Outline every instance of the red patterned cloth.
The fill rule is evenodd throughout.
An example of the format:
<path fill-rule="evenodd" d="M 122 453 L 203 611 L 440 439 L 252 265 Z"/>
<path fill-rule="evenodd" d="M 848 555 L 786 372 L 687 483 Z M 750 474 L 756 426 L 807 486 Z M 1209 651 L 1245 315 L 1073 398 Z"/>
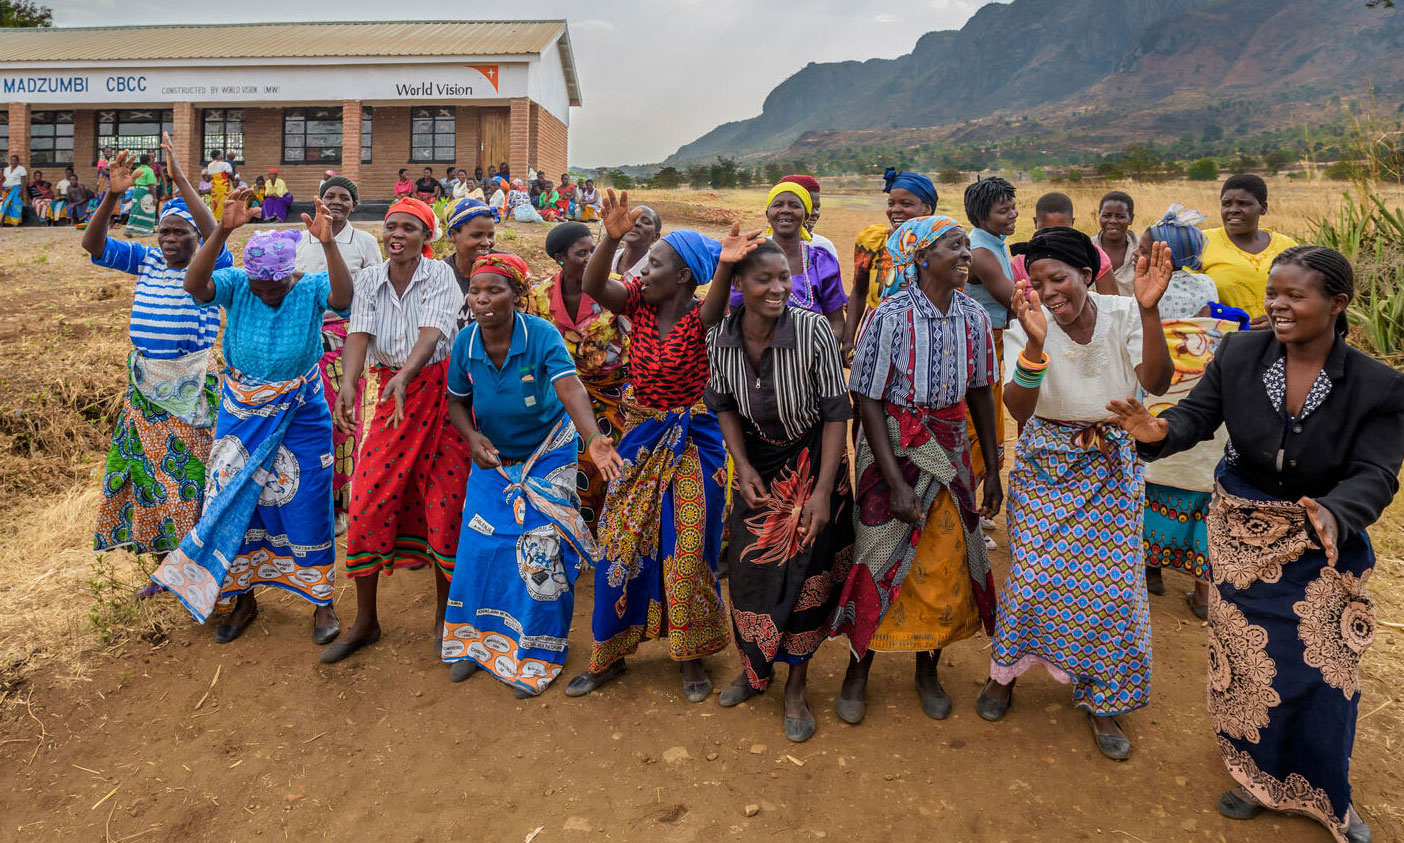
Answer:
<path fill-rule="evenodd" d="M 642 286 L 637 280 L 623 282 L 629 297 L 623 314 L 632 322 L 630 359 L 631 379 L 637 401 L 646 407 L 662 410 L 693 406 L 701 400 L 709 375 L 706 331 L 700 319 L 700 307 L 695 307 L 678 320 L 666 337 L 660 337 L 657 308 L 643 301 Z"/>
<path fill-rule="evenodd" d="M 351 502 L 346 567 L 350 577 L 368 576 L 406 566 L 434 563 L 446 574 L 452 574 L 457 549 L 470 459 L 469 446 L 449 421 L 447 387 L 448 359 L 426 366 L 409 385 L 405 397 L 405 417 L 397 428 L 388 427 L 388 418 L 394 407 L 393 397 L 387 403 L 385 389 L 395 370 L 374 366 L 381 389 L 375 417 L 369 421 L 357 465 Z"/>

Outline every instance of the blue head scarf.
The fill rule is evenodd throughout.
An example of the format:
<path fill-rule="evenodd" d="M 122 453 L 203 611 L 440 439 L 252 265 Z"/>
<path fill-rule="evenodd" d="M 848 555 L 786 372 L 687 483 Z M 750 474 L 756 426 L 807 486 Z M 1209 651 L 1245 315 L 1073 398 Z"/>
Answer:
<path fill-rule="evenodd" d="M 883 192 L 889 193 L 896 188 L 907 190 L 916 196 L 934 211 L 938 200 L 937 191 L 932 180 L 923 174 L 912 172 L 899 172 L 892 168 L 888 168 L 884 176 L 885 184 Z"/>
<path fill-rule="evenodd" d="M 718 264 L 721 251 L 721 243 L 692 230 L 677 229 L 662 239 L 677 253 L 691 273 L 695 283 L 704 284 L 710 281 Z"/>
<path fill-rule="evenodd" d="M 173 215 L 185 221 L 194 229 L 198 237 L 203 241 L 199 228 L 190 212 L 184 199 L 177 197 L 166 202 L 162 207 L 158 223 Z"/>
<path fill-rule="evenodd" d="M 1150 234 L 1154 241 L 1167 243 L 1175 269 L 1199 270 L 1201 266 L 1200 258 L 1205 245 L 1205 237 L 1197 225 L 1207 219 L 1204 215 L 1175 202 L 1158 222 L 1149 227 Z"/>
<path fill-rule="evenodd" d="M 452 208 L 448 215 L 447 222 L 449 231 L 455 231 L 474 218 L 483 215 L 490 215 L 495 222 L 500 222 L 500 215 L 497 209 L 488 205 L 483 201 L 473 198 L 465 198 L 458 201 Z"/>
<path fill-rule="evenodd" d="M 915 283 L 918 275 L 915 259 L 915 252 L 928 247 L 947 232 L 960 227 L 959 223 L 951 217 L 942 215 L 934 215 L 907 220 L 889 236 L 886 247 L 893 264 L 896 276 L 908 283 Z"/>

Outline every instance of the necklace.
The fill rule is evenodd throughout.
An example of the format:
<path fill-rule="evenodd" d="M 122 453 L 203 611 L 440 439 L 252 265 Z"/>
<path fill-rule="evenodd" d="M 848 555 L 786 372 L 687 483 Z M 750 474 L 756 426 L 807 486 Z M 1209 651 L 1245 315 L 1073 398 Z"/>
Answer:
<path fill-rule="evenodd" d="M 816 292 L 808 277 L 809 265 L 809 245 L 801 243 L 802 270 L 793 286 L 790 298 L 790 302 L 796 306 L 806 310 L 814 310 L 817 297 Z"/>

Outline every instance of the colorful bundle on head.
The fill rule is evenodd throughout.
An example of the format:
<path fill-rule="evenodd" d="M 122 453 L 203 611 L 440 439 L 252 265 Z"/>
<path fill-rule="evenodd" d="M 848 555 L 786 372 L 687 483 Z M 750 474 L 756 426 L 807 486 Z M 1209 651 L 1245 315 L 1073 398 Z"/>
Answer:
<path fill-rule="evenodd" d="M 904 189 L 911 193 L 935 211 L 938 200 L 937 190 L 930 178 L 922 174 L 913 172 L 900 172 L 888 167 L 884 175 L 885 184 L 883 192 L 888 194 L 894 189 Z"/>
<path fill-rule="evenodd" d="M 270 281 L 283 279 L 293 275 L 296 256 L 296 248 L 301 238 L 301 232 L 289 229 L 284 230 L 256 232 L 249 240 L 243 250 L 244 269 L 249 279 Z"/>
<path fill-rule="evenodd" d="M 529 286 L 530 270 L 525 261 L 518 256 L 506 253 L 491 253 L 477 259 L 472 266 L 471 275 L 486 274 L 495 274 L 507 279 L 512 285 L 515 292 L 524 296 Z"/>
<path fill-rule="evenodd" d="M 919 275 L 915 262 L 915 255 L 917 251 L 928 247 L 943 235 L 953 229 L 960 227 L 959 223 L 951 217 L 943 215 L 932 215 L 907 220 L 888 237 L 886 248 L 898 276 L 908 283 L 915 283 Z"/>
<path fill-rule="evenodd" d="M 456 203 L 448 215 L 448 230 L 456 231 L 468 222 L 477 217 L 486 215 L 491 216 L 494 222 L 500 222 L 500 215 L 498 210 L 475 198 L 463 198 Z"/>
<path fill-rule="evenodd" d="M 1175 269 L 1185 268 L 1195 270 L 1201 269 L 1200 257 L 1205 245 L 1205 237 L 1197 226 L 1206 220 L 1204 215 L 1179 203 L 1173 203 L 1158 222 L 1148 228 L 1154 241 L 1166 243 L 1170 249 L 1171 256 Z"/>
<path fill-rule="evenodd" d="M 766 203 L 767 210 L 778 196 L 788 193 L 792 194 L 799 198 L 804 208 L 806 217 L 813 212 L 813 202 L 811 194 L 802 186 L 794 182 L 786 182 L 782 181 L 774 186 L 769 192 Z M 802 240 L 807 241 L 813 239 L 803 224 L 805 220 L 800 220 L 799 235 Z M 768 225 L 763 235 L 767 237 L 773 236 L 773 229 Z"/>
<path fill-rule="evenodd" d="M 424 224 L 427 232 L 422 252 L 423 257 L 434 258 L 432 243 L 440 237 L 439 224 L 438 218 L 431 206 L 421 200 L 411 197 L 405 197 L 392 204 L 386 214 L 386 219 L 397 213 L 406 213 L 416 217 Z"/>

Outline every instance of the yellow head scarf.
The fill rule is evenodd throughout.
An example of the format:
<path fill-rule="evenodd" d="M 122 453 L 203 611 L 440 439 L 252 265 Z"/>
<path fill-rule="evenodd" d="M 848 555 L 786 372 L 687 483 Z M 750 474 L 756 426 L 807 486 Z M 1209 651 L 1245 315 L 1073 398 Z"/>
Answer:
<path fill-rule="evenodd" d="M 767 210 L 777 197 L 785 193 L 791 193 L 797 196 L 801 201 L 806 213 L 806 217 L 813 212 L 813 202 L 810 192 L 800 185 L 790 182 L 782 182 L 775 185 L 770 191 L 767 198 L 766 206 Z M 804 241 L 809 241 L 813 238 L 801 220 L 799 231 L 800 238 Z M 773 230 L 768 225 L 763 235 L 769 237 L 773 235 Z"/>

